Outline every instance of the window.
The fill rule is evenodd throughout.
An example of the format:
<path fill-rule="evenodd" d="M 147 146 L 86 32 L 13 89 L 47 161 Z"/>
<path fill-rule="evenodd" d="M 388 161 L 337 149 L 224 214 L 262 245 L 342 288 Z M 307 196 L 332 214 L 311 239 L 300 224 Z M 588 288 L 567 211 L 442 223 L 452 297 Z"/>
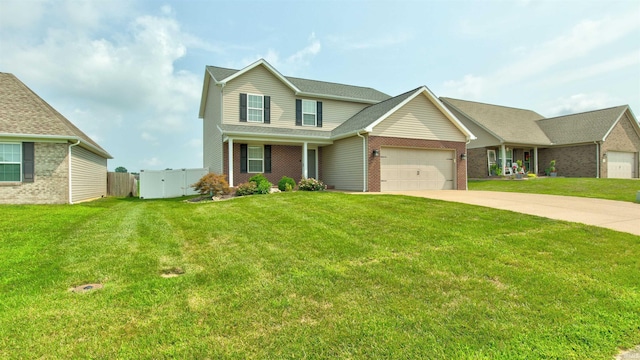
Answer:
<path fill-rule="evenodd" d="M 302 100 L 302 118 L 304 126 L 316 126 L 316 116 L 317 106 L 316 101 L 308 100 Z"/>
<path fill-rule="evenodd" d="M 264 162 L 263 153 L 263 146 L 248 146 L 248 173 L 263 173 L 263 160 Z"/>
<path fill-rule="evenodd" d="M 247 110 L 248 116 L 248 122 L 258 122 L 263 123 L 263 95 L 256 95 L 248 94 L 247 96 L 248 102 L 248 106 Z"/>
<path fill-rule="evenodd" d="M 4 143 L 0 143 L 0 182 L 21 182 L 21 160 L 22 156 L 21 152 L 22 144 Z"/>

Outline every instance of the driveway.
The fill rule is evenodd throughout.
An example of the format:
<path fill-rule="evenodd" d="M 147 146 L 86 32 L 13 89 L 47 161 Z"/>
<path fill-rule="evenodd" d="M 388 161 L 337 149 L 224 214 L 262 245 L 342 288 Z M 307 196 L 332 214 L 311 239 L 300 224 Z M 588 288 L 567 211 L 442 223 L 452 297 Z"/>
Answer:
<path fill-rule="evenodd" d="M 555 219 L 582 223 L 607 228 L 640 236 L 640 204 L 619 201 L 565 196 L 485 191 L 464 191 L 443 190 L 439 191 L 408 191 L 384 192 L 388 194 L 400 194 L 476 205 L 528 214 Z"/>

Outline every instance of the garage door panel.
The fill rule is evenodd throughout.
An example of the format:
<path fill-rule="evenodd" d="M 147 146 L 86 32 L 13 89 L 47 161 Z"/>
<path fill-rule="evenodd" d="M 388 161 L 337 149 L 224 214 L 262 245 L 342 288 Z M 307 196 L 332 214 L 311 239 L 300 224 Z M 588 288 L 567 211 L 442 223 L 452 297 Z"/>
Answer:
<path fill-rule="evenodd" d="M 608 163 L 607 168 L 607 178 L 636 178 L 635 170 L 636 172 L 635 159 L 635 153 L 631 152 L 624 152 L 609 151 L 607 154 L 607 159 Z"/>
<path fill-rule="evenodd" d="M 453 159 L 454 155 L 454 151 L 443 150 L 413 149 L 399 148 L 381 148 L 381 191 L 408 190 L 427 190 L 454 189 L 454 183 L 455 171 Z"/>

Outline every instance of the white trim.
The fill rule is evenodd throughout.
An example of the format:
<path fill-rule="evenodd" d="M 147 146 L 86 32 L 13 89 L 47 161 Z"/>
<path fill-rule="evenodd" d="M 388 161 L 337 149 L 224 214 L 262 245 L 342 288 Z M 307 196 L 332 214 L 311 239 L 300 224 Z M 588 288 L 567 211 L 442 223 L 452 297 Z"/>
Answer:
<path fill-rule="evenodd" d="M 356 98 L 348 97 L 333 95 L 321 94 L 305 92 L 295 92 L 295 96 L 302 97 L 310 97 L 322 99 L 344 101 L 361 103 L 370 104 L 377 104 L 388 99 L 379 100 L 375 100 Z M 387 98 L 390 99 L 391 97 Z"/>
<path fill-rule="evenodd" d="M 108 159 L 114 159 L 108 152 L 99 149 L 93 145 L 76 136 L 47 135 L 31 134 L 13 134 L 1 133 L 0 138 L 15 138 L 27 141 L 30 140 L 60 140 L 64 142 L 73 141 L 83 141 L 81 145 L 96 154 L 104 157 Z"/>
<path fill-rule="evenodd" d="M 413 94 L 390 110 L 371 124 L 364 129 L 367 132 L 372 132 L 374 127 L 379 124 L 398 110 L 417 97 L 418 95 L 423 94 L 454 124 L 465 136 L 467 141 L 477 139 L 460 121 L 460 120 L 455 117 L 425 85 L 416 90 Z"/>
<path fill-rule="evenodd" d="M 494 137 L 501 143 L 505 142 L 505 139 L 504 139 L 486 127 L 482 124 L 474 120 L 473 118 L 457 107 L 449 102 L 445 99 L 438 99 L 442 102 L 445 102 L 450 106 L 454 108 L 463 115 L 470 121 L 472 122 L 483 130 L 487 132 Z"/>
<path fill-rule="evenodd" d="M 234 186 L 234 180 L 233 173 L 234 175 L 233 166 L 233 150 L 234 146 L 233 143 L 234 139 L 232 138 L 228 138 L 228 169 L 229 175 L 228 173 L 229 186 L 232 187 Z M 224 163 L 223 165 L 223 170 L 224 168 Z"/>
<path fill-rule="evenodd" d="M 287 86 L 291 88 L 294 92 L 298 93 L 302 91 L 294 85 L 265 60 L 264 59 L 260 59 L 255 62 L 244 68 L 238 71 L 232 75 L 218 81 L 212 76 L 216 84 L 226 83 L 244 74 L 260 65 L 264 66 L 268 70 Z"/>
<path fill-rule="evenodd" d="M 303 142 L 302 151 L 302 178 L 307 180 L 308 176 L 308 156 L 307 152 L 308 148 L 308 144 L 305 140 L 305 142 Z"/>
<path fill-rule="evenodd" d="M 626 111 L 628 108 L 628 106 L 627 106 L 618 117 L 616 120 L 603 137 L 601 141 L 604 142 L 606 139 L 608 137 L 615 127 L 619 122 L 626 112 Z"/>
<path fill-rule="evenodd" d="M 368 173 L 367 172 L 367 164 L 368 160 L 367 155 L 367 147 L 366 140 L 367 138 L 360 134 L 359 130 L 356 134 L 357 136 L 362 138 L 363 140 L 363 188 L 362 192 L 367 192 L 368 187 L 367 186 Z"/>
<path fill-rule="evenodd" d="M 69 200 L 69 204 L 73 204 L 73 200 L 72 181 L 72 147 L 79 145 L 82 142 L 79 140 L 74 144 L 70 144 L 68 148 L 68 186 Z"/>

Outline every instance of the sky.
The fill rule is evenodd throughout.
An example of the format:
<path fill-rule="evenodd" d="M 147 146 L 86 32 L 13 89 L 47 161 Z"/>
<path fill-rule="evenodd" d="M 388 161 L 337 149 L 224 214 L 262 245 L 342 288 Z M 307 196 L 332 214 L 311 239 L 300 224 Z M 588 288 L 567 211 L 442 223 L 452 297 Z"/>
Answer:
<path fill-rule="evenodd" d="M 547 117 L 628 104 L 636 116 L 640 115 L 640 1 L 613 0 L 603 1 L 584 0 L 418 1 L 300 0 L 296 1 L 82 0 L 0 0 L 0 71 L 13 74 L 110 153 L 109 170 L 122 166 L 131 171 L 202 167 L 202 121 L 198 116 L 205 66 L 210 65 L 239 69 L 263 57 L 283 75 L 376 88 L 392 97 L 426 84 L 436 95 L 533 110 Z"/>

